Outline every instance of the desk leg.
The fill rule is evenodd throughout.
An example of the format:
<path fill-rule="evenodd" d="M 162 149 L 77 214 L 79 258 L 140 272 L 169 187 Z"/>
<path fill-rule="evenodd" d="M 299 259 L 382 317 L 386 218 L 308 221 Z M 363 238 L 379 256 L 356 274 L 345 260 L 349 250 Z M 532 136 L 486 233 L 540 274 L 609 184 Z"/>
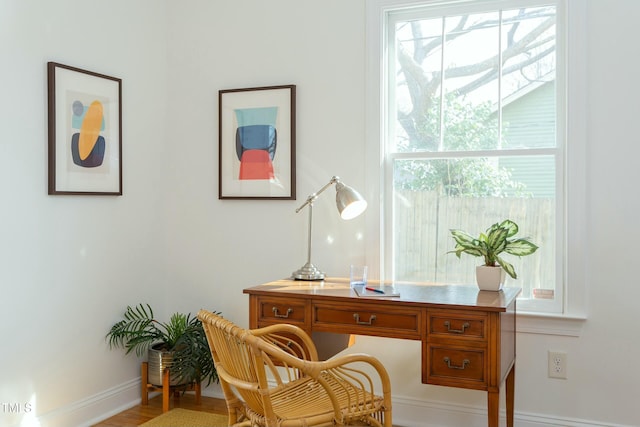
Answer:
<path fill-rule="evenodd" d="M 514 427 L 514 408 L 515 386 L 515 364 L 511 369 L 505 381 L 506 407 L 506 411 L 507 427 Z M 488 391 L 488 427 L 499 427 L 499 397 L 500 395 L 499 391 Z"/>
<path fill-rule="evenodd" d="M 488 427 L 499 427 L 499 398 L 500 394 L 499 389 L 496 391 L 488 391 Z"/>
<path fill-rule="evenodd" d="M 506 409 L 507 427 L 514 427 L 514 408 L 515 386 L 515 363 L 511 369 L 506 379 Z"/>

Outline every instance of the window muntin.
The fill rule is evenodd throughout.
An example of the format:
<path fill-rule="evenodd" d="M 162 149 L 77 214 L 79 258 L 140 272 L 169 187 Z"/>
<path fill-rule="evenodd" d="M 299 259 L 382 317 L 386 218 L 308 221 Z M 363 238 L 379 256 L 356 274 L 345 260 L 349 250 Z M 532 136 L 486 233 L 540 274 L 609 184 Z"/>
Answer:
<path fill-rule="evenodd" d="M 556 312 L 562 310 L 563 246 L 563 139 L 558 137 L 562 124 L 558 119 L 558 107 L 557 48 L 556 7 L 551 5 L 444 14 L 435 7 L 388 13 L 387 128 L 391 130 L 385 144 L 387 192 L 385 201 L 392 209 L 385 211 L 393 220 L 383 222 L 390 250 L 385 252 L 386 278 L 397 280 L 429 280 L 454 283 L 472 283 L 479 259 L 465 256 L 460 260 L 447 252 L 454 246 L 448 229 L 461 228 L 473 234 L 482 232 L 493 223 L 506 218 L 516 221 L 521 227 L 520 235 L 530 237 L 541 249 L 533 255 L 519 259 L 510 256 L 520 279 L 506 284 L 523 288 L 521 308 Z M 551 290 L 555 298 L 548 299 Z"/>

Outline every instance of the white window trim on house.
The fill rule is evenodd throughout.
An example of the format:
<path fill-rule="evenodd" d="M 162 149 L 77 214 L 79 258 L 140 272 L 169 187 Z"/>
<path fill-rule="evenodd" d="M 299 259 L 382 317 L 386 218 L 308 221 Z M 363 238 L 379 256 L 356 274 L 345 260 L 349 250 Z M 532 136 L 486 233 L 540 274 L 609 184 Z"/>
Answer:
<path fill-rule="evenodd" d="M 559 262 L 564 263 L 563 295 L 561 313 L 526 312 L 519 310 L 517 332 L 578 336 L 586 317 L 586 303 L 587 295 L 585 270 L 587 265 L 585 208 L 586 204 L 586 107 L 587 103 L 586 32 L 586 7 L 584 2 L 570 2 L 566 0 L 557 0 L 558 22 L 563 22 L 565 43 L 558 43 L 559 55 L 565 56 L 564 69 L 558 68 L 559 75 L 569 76 L 564 83 L 566 101 L 566 129 L 559 129 L 566 137 L 565 183 L 564 238 L 566 256 L 559 256 Z M 367 44 L 366 83 L 366 168 L 370 205 L 367 215 L 367 261 L 372 266 L 380 266 L 381 275 L 385 256 L 385 240 L 383 219 L 391 214 L 385 210 L 384 197 L 388 190 L 383 171 L 385 160 L 384 145 L 380 142 L 385 134 L 383 94 L 383 79 L 384 56 L 382 52 L 386 42 L 383 27 L 388 13 L 399 8 L 429 5 L 461 5 L 469 0 L 436 1 L 432 0 L 366 0 L 366 40 Z M 480 2 L 498 7 L 516 7 L 532 3 L 519 0 L 474 0 L 474 6 Z M 370 275 L 376 277 L 375 268 Z"/>

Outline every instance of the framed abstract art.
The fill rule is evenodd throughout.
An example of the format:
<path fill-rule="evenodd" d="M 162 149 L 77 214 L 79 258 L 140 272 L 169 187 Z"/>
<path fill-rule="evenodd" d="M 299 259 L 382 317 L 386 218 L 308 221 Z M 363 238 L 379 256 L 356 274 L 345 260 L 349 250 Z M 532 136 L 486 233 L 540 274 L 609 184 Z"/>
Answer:
<path fill-rule="evenodd" d="M 219 199 L 273 199 L 290 200 L 295 199 L 295 106 L 296 85 L 277 86 L 223 90 L 219 90 Z"/>
<path fill-rule="evenodd" d="M 122 195 L 122 83 L 120 79 L 49 61 L 47 65 L 48 89 L 48 195 Z"/>

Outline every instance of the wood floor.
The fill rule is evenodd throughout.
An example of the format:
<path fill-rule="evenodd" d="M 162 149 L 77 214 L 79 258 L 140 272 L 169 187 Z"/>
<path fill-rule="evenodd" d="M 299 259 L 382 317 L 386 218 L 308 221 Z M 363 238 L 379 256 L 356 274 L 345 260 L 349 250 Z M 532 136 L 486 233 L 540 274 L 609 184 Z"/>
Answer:
<path fill-rule="evenodd" d="M 149 399 L 149 405 L 138 405 L 124 411 L 93 426 L 94 427 L 136 427 L 145 422 L 157 416 L 162 414 L 162 396 L 160 395 Z M 200 405 L 195 403 L 195 395 L 192 393 L 184 393 L 177 397 L 172 397 L 170 403 L 170 408 L 176 407 L 193 410 L 222 414 L 227 414 L 225 400 L 215 398 L 202 396 Z"/>

